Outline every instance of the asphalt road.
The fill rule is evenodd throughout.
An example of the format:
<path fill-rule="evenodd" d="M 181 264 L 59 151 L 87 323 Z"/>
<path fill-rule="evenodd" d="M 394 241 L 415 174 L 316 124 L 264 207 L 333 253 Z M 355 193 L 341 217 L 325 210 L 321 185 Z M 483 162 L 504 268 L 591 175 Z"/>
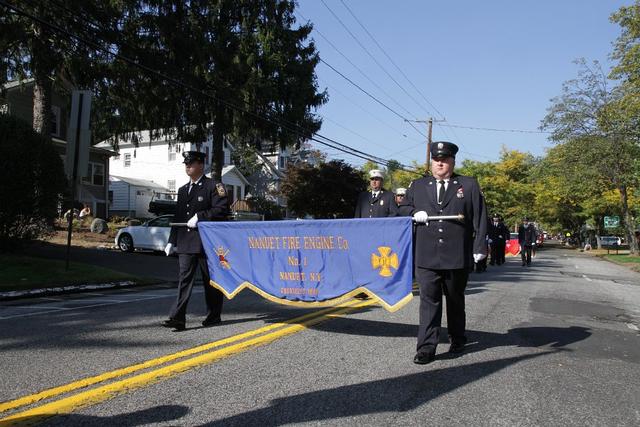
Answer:
<path fill-rule="evenodd" d="M 6 417 L 17 416 L 20 423 L 36 421 L 52 426 L 109 425 L 222 425 L 226 426 L 333 425 L 640 425 L 640 275 L 608 262 L 567 250 L 549 249 L 540 251 L 530 267 L 521 267 L 518 259 L 510 258 L 506 265 L 473 275 L 467 293 L 469 347 L 466 353 L 453 359 L 446 352 L 446 330 L 435 362 L 425 366 L 413 365 L 418 299 L 393 314 L 375 306 L 347 307 L 329 316 L 310 310 L 294 309 L 269 303 L 246 291 L 225 304 L 223 324 L 212 328 L 199 328 L 205 305 L 198 293 L 191 300 L 187 331 L 178 333 L 159 327 L 175 294 L 169 285 L 44 299 L 7 302 L 0 305 L 0 356 L 2 363 L 0 425 L 9 425 Z M 303 315 L 308 317 L 291 323 L 279 323 Z M 33 395 L 47 389 L 50 395 Z M 194 348 L 190 354 L 178 352 Z"/>
<path fill-rule="evenodd" d="M 112 269 L 135 275 L 153 278 L 167 282 L 176 282 L 178 273 L 177 258 L 173 257 L 166 257 L 163 252 L 139 251 L 132 253 L 126 253 L 116 250 L 98 249 L 78 247 L 71 247 L 69 260 Z M 25 254 L 53 259 L 66 260 L 66 246 L 47 243 L 37 243 L 24 250 Z"/>

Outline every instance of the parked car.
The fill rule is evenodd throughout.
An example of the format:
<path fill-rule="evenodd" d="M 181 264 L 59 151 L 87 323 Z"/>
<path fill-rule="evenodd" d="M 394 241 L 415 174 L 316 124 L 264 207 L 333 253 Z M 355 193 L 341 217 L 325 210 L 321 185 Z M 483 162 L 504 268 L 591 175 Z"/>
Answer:
<path fill-rule="evenodd" d="M 123 228 L 119 230 L 115 238 L 115 244 L 122 252 L 131 252 L 135 249 L 144 249 L 162 251 L 168 242 L 171 228 L 170 224 L 173 220 L 173 215 L 162 215 L 146 222 L 141 225 L 129 226 Z"/>
<path fill-rule="evenodd" d="M 612 247 L 613 246 L 619 246 L 622 244 L 622 240 L 620 237 L 616 236 L 600 236 L 600 242 L 601 246 L 607 247 L 608 246 Z"/>

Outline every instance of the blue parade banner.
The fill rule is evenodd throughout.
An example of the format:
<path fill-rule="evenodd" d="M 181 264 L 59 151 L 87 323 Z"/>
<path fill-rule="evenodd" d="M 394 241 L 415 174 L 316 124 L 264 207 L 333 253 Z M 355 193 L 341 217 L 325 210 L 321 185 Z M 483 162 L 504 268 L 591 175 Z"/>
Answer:
<path fill-rule="evenodd" d="M 314 307 L 335 305 L 362 292 L 377 300 L 387 311 L 396 311 L 412 298 L 412 217 L 392 218 L 255 222 L 198 222 L 198 228 L 207 257 L 212 286 L 222 291 L 229 300 L 247 287 L 268 300 L 282 304 Z"/>

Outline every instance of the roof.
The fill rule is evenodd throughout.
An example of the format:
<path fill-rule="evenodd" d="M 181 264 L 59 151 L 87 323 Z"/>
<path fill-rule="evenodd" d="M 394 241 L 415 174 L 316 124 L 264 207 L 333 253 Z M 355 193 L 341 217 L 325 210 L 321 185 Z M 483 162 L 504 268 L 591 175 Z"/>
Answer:
<path fill-rule="evenodd" d="M 142 187 L 152 188 L 164 191 L 165 192 L 169 192 L 169 189 L 159 184 L 152 181 L 134 178 L 111 175 L 110 174 L 110 178 L 114 178 L 121 181 L 133 186 Z"/>
<path fill-rule="evenodd" d="M 117 152 L 100 147 L 94 146 L 90 146 L 89 149 L 92 152 L 101 154 L 109 156 L 117 156 L 118 154 Z M 52 141 L 53 142 L 59 145 L 65 145 L 66 147 L 67 141 L 65 140 L 53 137 L 52 138 L 51 137 Z"/>
<path fill-rule="evenodd" d="M 249 181 L 245 178 L 243 174 L 239 171 L 235 165 L 227 165 L 222 168 L 221 176 L 223 176 L 229 173 L 234 173 L 242 180 L 245 185 L 250 185 Z"/>

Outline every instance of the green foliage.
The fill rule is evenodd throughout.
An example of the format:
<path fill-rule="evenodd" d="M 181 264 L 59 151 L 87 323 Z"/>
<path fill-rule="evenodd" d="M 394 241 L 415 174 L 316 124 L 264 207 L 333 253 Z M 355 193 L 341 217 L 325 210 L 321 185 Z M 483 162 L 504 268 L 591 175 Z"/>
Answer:
<path fill-rule="evenodd" d="M 56 216 L 60 196 L 65 190 L 66 182 L 61 158 L 49 139 L 43 137 L 34 131 L 29 124 L 13 117 L 0 114 L 0 183 L 0 202 L 2 206 L 0 213 L 0 246 L 6 247 L 17 239 L 34 239 L 43 235 L 50 229 Z"/>
<path fill-rule="evenodd" d="M 284 209 L 276 203 L 270 200 L 263 197 L 252 197 L 249 202 L 251 206 L 254 211 L 263 215 L 265 220 L 280 220 L 284 218 L 285 214 Z"/>
<path fill-rule="evenodd" d="M 340 160 L 333 160 L 314 167 L 306 164 L 290 168 L 281 186 L 281 193 L 287 200 L 287 207 L 299 217 L 311 216 L 318 219 L 325 218 L 352 218 L 355 210 L 358 194 L 367 188 L 367 182 L 360 171 Z"/>

